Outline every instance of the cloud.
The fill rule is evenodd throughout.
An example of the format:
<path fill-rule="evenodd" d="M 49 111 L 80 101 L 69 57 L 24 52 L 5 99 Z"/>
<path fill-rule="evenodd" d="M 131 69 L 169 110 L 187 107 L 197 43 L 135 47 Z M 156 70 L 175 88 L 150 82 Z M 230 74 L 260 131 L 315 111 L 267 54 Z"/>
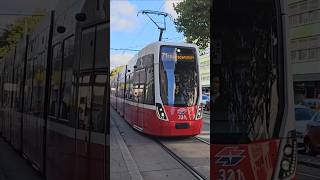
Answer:
<path fill-rule="evenodd" d="M 175 10 L 174 9 L 173 4 L 177 5 L 176 4 L 183 1 L 184 0 L 182 0 L 164 0 L 165 2 L 164 6 L 164 10 L 168 13 L 171 14 L 174 19 L 176 19 L 178 16 Z"/>
<path fill-rule="evenodd" d="M 127 64 L 132 57 L 133 59 L 134 55 L 135 54 L 124 53 L 120 53 L 122 54 L 111 54 L 110 60 L 111 58 L 110 64 L 112 70 L 113 68 L 118 66 Z"/>
<path fill-rule="evenodd" d="M 111 11 L 110 14 L 111 31 L 130 31 L 134 29 L 137 25 L 138 22 L 137 17 L 137 10 L 136 6 L 132 4 L 127 0 L 122 0 L 120 1 L 111 1 L 110 6 Z"/>

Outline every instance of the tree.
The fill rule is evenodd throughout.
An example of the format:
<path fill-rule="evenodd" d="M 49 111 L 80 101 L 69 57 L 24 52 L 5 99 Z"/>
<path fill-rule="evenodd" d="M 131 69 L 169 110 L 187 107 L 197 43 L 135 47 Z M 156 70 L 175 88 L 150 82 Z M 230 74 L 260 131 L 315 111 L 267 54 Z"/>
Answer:
<path fill-rule="evenodd" d="M 119 66 L 115 68 L 112 70 L 111 69 L 110 77 L 112 77 L 116 75 L 123 70 L 125 66 L 123 65 L 121 66 Z"/>
<path fill-rule="evenodd" d="M 207 48 L 210 41 L 210 14 L 211 0 L 185 0 L 173 6 L 179 17 L 174 21 L 178 32 L 183 32 L 187 42 L 190 43 L 194 43 L 198 45 L 201 50 Z"/>
<path fill-rule="evenodd" d="M 13 23 L 7 26 L 6 29 L 7 29 L 2 35 L 0 38 L 0 58 L 4 57 L 10 50 L 14 48 L 19 41 L 23 36 L 25 31 L 25 27 L 27 27 L 27 31 L 28 33 L 32 31 L 41 20 L 44 16 L 28 16 L 30 17 L 25 17 L 18 19 Z M 44 15 L 44 11 L 39 10 L 34 13 L 35 14 L 40 15 Z"/>

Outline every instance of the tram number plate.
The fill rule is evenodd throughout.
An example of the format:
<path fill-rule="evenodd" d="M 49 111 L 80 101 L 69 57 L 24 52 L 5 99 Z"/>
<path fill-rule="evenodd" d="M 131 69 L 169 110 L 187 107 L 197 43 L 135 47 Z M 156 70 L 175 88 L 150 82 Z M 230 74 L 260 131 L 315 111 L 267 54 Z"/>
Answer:
<path fill-rule="evenodd" d="M 186 115 L 178 115 L 178 119 L 181 120 L 186 120 L 187 119 Z"/>
<path fill-rule="evenodd" d="M 189 128 L 189 124 L 187 123 L 176 123 L 175 125 L 176 129 L 188 129 Z"/>
<path fill-rule="evenodd" d="M 218 174 L 218 180 L 245 180 L 245 178 L 243 172 L 239 169 L 235 170 L 231 169 L 224 170 L 226 169 L 219 169 Z"/>

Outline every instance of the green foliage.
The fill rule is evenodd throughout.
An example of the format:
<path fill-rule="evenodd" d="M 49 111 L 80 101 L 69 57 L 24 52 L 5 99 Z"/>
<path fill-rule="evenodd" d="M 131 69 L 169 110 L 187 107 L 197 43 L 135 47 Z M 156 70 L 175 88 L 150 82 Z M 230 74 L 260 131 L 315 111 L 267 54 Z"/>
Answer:
<path fill-rule="evenodd" d="M 110 77 L 112 77 L 116 75 L 123 70 L 125 66 L 123 65 L 121 66 L 119 66 L 115 68 L 112 70 L 111 69 Z"/>
<path fill-rule="evenodd" d="M 30 33 L 36 26 L 41 20 L 44 16 L 28 16 L 30 17 L 25 17 L 18 19 L 13 23 L 6 27 L 5 29 L 7 29 L 2 35 L 0 38 L 0 58 L 1 58 L 7 54 L 10 50 L 14 48 L 19 41 L 23 36 L 25 32 L 26 26 L 27 28 L 27 33 Z M 46 14 L 42 11 L 38 11 L 33 14 L 42 15 Z"/>
<path fill-rule="evenodd" d="M 198 45 L 201 50 L 207 48 L 210 41 L 210 14 L 211 0 L 185 0 L 174 6 L 174 8 L 178 15 L 178 17 L 175 22 L 176 27 L 178 32 L 183 32 L 187 42 L 190 43 L 194 43 Z"/>

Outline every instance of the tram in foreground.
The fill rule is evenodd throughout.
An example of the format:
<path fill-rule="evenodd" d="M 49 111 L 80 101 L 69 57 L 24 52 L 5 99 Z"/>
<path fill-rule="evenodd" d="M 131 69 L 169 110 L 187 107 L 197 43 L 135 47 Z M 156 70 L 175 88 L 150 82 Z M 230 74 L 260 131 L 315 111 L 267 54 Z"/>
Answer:
<path fill-rule="evenodd" d="M 293 93 L 290 63 L 287 57 L 286 16 L 286 1 L 278 0 L 228 0 L 217 0 L 213 5 L 212 39 L 213 55 L 211 74 L 213 82 L 212 86 L 211 125 L 211 180 L 225 180 L 229 179 L 240 180 L 248 180 L 295 179 L 297 156 L 293 104 Z"/>
<path fill-rule="evenodd" d="M 108 52 L 109 30 L 108 7 L 109 1 L 105 0 L 92 1 L 88 0 L 61 0 L 51 12 L 46 14 L 32 31 L 18 42 L 17 46 L 10 51 L 0 62 L 0 135 L 18 152 L 37 170 L 48 180 L 66 180 L 75 179 L 79 180 L 96 179 L 102 180 L 109 179 L 109 150 L 108 137 L 109 133 L 108 122 L 108 112 L 107 103 L 109 99 L 108 83 L 109 75 L 109 63 Z"/>
<path fill-rule="evenodd" d="M 126 65 L 124 69 L 115 76 L 111 78 L 111 104 L 125 119 L 134 128 L 147 134 L 158 136 L 193 136 L 200 133 L 202 125 L 202 109 L 200 105 L 201 89 L 199 74 L 199 61 L 198 50 L 195 45 L 183 43 L 155 42 L 145 47 Z"/>

